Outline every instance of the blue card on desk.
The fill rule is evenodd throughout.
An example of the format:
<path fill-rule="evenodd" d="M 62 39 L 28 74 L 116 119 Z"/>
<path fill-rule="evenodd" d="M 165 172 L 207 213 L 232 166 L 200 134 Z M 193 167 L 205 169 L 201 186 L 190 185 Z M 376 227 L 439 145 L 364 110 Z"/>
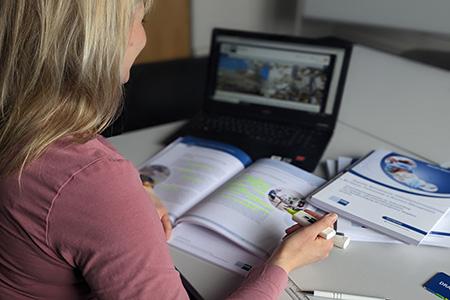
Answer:
<path fill-rule="evenodd" d="M 450 276 L 442 272 L 440 272 L 435 275 L 423 285 L 426 289 L 442 299 L 447 300 L 449 300 L 450 296 Z"/>

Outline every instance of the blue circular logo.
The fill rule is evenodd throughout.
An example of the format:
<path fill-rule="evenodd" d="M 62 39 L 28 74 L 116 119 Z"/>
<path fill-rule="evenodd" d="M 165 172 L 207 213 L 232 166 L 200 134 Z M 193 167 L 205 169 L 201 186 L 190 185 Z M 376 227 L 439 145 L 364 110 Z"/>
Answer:
<path fill-rule="evenodd" d="M 381 162 L 381 167 L 385 174 L 397 182 L 405 186 L 418 190 L 432 193 L 441 192 L 445 192 L 440 189 L 439 184 L 441 180 L 448 179 L 448 174 L 443 174 L 442 170 L 435 168 L 424 162 L 414 160 L 410 158 L 396 154 L 389 154 L 384 157 Z"/>

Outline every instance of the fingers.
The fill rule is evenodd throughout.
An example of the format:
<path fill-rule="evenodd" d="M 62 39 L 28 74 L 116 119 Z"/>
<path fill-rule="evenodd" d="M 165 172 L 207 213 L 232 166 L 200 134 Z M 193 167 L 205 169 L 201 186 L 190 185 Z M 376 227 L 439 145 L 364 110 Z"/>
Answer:
<path fill-rule="evenodd" d="M 328 227 L 333 228 L 333 224 L 335 223 L 337 219 L 337 215 L 335 214 L 328 214 L 324 216 L 322 216 L 319 214 L 310 210 L 305 210 L 305 211 L 313 216 L 319 220 L 319 221 L 315 222 L 314 224 L 320 223 L 319 224 L 314 226 L 315 227 L 309 228 L 313 225 L 307 226 L 308 230 L 307 231 L 310 235 L 315 237 L 324 229 Z M 286 235 L 283 238 L 283 240 L 289 236 L 294 232 L 301 228 L 305 227 L 299 224 L 295 224 L 285 230 Z"/>
<path fill-rule="evenodd" d="M 172 229 L 172 225 L 166 208 L 160 203 L 159 202 L 159 207 L 157 208 L 157 212 L 161 221 L 163 227 L 164 233 L 165 231 L 166 240 L 169 240 L 171 235 Z"/>
<path fill-rule="evenodd" d="M 316 246 L 316 249 L 319 261 L 320 260 L 326 258 L 329 254 L 330 252 L 333 248 L 333 241 L 332 239 L 328 240 L 326 240 L 322 238 L 318 238 L 315 242 Z"/>
<path fill-rule="evenodd" d="M 306 212 L 317 219 L 320 219 L 324 216 L 316 212 L 315 212 L 308 209 L 303 210 Z"/>
<path fill-rule="evenodd" d="M 298 230 L 304 227 L 299 224 L 296 224 L 292 226 L 285 230 L 286 234 L 282 239 L 283 240 L 285 239 Z"/>
<path fill-rule="evenodd" d="M 302 227 L 300 224 L 295 224 L 285 230 L 285 233 L 288 234 L 292 233 L 293 232 Z"/>
<path fill-rule="evenodd" d="M 166 208 L 162 202 L 154 192 L 151 186 L 150 186 L 144 182 L 143 185 L 145 190 L 147 191 L 150 198 L 153 202 L 155 208 L 157 212 L 159 218 L 163 227 L 164 232 L 166 237 L 166 240 L 169 240 L 172 232 L 172 225 L 169 218 L 167 209 Z"/>
<path fill-rule="evenodd" d="M 329 227 L 333 228 L 334 224 L 337 220 L 338 219 L 338 215 L 334 213 L 329 213 L 322 218 L 320 219 L 325 219 L 325 222 L 328 222 L 328 227 Z"/>
<path fill-rule="evenodd" d="M 331 213 L 326 215 L 311 225 L 307 226 L 305 229 L 305 231 L 316 236 L 323 230 L 328 227 L 329 227 L 333 228 L 333 224 L 335 223 L 337 219 L 337 215 L 333 213 Z"/>
<path fill-rule="evenodd" d="M 143 182 L 142 183 L 142 184 L 145 190 L 150 193 L 153 193 L 153 188 L 151 184 L 147 181 Z"/>
<path fill-rule="evenodd" d="M 293 226 L 287 229 L 285 233 L 289 233 L 271 257 L 270 259 L 270 263 L 280 266 L 287 272 L 289 272 L 294 269 L 308 264 L 322 260 L 328 256 L 333 246 L 333 241 L 324 239 L 319 237 L 317 230 L 312 230 L 309 228 L 313 226 L 321 229 L 328 226 L 329 220 L 325 221 L 317 221 L 318 225 L 313 224 L 305 227 L 298 225 Z"/>
<path fill-rule="evenodd" d="M 169 240 L 172 232 L 172 225 L 170 221 L 169 216 L 166 214 L 161 217 L 161 222 L 165 233 L 166 239 L 167 240 Z"/>

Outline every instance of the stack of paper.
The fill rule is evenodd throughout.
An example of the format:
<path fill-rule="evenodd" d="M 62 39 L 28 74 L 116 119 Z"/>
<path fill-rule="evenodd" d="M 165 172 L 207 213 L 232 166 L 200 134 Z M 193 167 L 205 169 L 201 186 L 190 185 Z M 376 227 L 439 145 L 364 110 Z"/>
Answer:
<path fill-rule="evenodd" d="M 327 179 L 329 180 L 333 178 L 339 173 L 341 172 L 347 167 L 357 160 L 357 158 L 353 158 L 344 156 L 339 156 L 337 160 L 332 159 L 328 159 L 324 162 L 324 166 L 326 173 Z"/>

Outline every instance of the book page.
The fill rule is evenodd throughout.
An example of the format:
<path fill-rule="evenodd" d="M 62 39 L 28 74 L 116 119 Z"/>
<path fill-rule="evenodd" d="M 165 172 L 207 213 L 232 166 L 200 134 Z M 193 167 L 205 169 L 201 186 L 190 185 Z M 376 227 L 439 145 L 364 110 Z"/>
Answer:
<path fill-rule="evenodd" d="M 232 242 L 261 258 L 267 258 L 285 234 L 284 230 L 294 224 L 290 214 L 275 207 L 270 203 L 275 195 L 288 201 L 295 201 L 302 198 L 323 183 L 323 179 L 283 162 L 267 159 L 259 160 L 230 180 L 198 205 L 187 212 L 178 220 L 177 224 L 190 223 L 205 227 L 227 238 Z"/>
<path fill-rule="evenodd" d="M 203 227 L 187 223 L 182 223 L 177 225 L 170 240 L 170 245 L 187 252 L 203 260 L 206 260 L 214 264 L 244 276 L 254 267 L 258 265 L 263 264 L 265 260 L 257 257 L 236 244 L 231 242 L 226 238 L 214 232 Z"/>
<path fill-rule="evenodd" d="M 337 225 L 337 231 L 343 232 L 346 236 L 350 237 L 352 241 L 374 242 L 387 243 L 403 243 L 399 240 L 391 237 L 344 218 L 339 218 Z M 450 248 L 450 212 L 448 212 L 441 221 L 439 221 L 428 235 L 422 240 L 421 245 L 426 245 Z"/>
<path fill-rule="evenodd" d="M 419 244 L 443 217 L 450 205 L 450 171 L 409 157 L 385 150 L 377 150 L 339 178 L 327 185 L 312 196 L 311 203 L 320 208 L 327 211 L 334 211 L 349 219 L 408 243 Z"/>
<path fill-rule="evenodd" d="M 347 236 L 353 241 L 371 242 L 388 243 L 403 243 L 397 239 L 391 237 L 382 233 L 371 229 L 357 223 L 344 218 L 339 218 L 337 224 L 337 231 L 342 232 Z"/>
<path fill-rule="evenodd" d="M 421 244 L 428 245 L 444 247 L 450 248 L 450 209 L 449 209 L 446 214 L 442 219 L 442 220 L 435 225 L 432 229 L 432 230 L 425 238 L 422 242 Z"/>
<path fill-rule="evenodd" d="M 244 168 L 245 164 L 250 163 L 250 158 L 244 153 L 235 147 L 220 143 L 189 137 L 179 139 L 168 146 L 155 156 L 144 163 L 140 168 L 140 173 L 150 177 L 153 182 L 155 192 L 167 207 L 172 222 L 210 193 L 234 175 Z"/>

